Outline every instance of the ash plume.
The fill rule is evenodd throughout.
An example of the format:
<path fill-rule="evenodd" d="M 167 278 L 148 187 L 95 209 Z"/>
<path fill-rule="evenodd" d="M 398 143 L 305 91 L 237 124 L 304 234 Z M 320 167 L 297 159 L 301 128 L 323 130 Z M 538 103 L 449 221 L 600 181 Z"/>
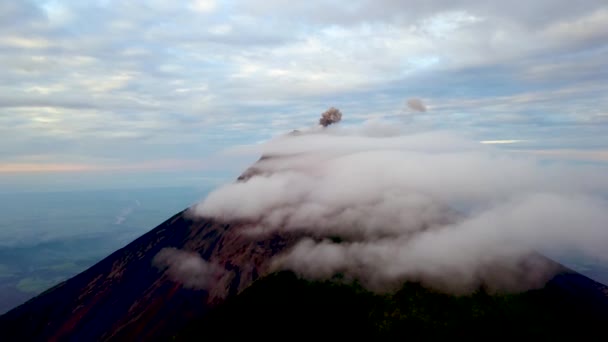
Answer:
<path fill-rule="evenodd" d="M 421 99 L 417 98 L 412 98 L 407 100 L 407 105 L 410 110 L 417 112 L 425 112 L 428 110 L 427 109 L 425 105 Z"/>
<path fill-rule="evenodd" d="M 323 126 L 324 127 L 340 122 L 342 118 L 342 114 L 339 109 L 332 107 L 320 115 L 322 116 L 319 120 L 319 124 Z"/>
<path fill-rule="evenodd" d="M 271 157 L 262 159 L 255 164 L 256 172 L 243 181 L 221 187 L 191 209 L 194 214 L 227 222 L 250 222 L 244 233 L 254 237 L 269 234 L 293 234 L 310 236 L 272 260 L 272 269 L 288 269 L 310 279 L 327 279 L 336 274 L 342 274 L 374 290 L 387 290 L 404 281 L 416 281 L 436 289 L 453 293 L 468 293 L 481 287 L 503 291 L 518 291 L 541 286 L 556 272 L 554 265 L 535 254 L 546 250 L 570 249 L 608 261 L 608 201 L 603 197 L 608 191 L 608 181 L 602 171 L 591 166 L 546 164 L 528 157 L 518 157 L 465 138 L 454 132 L 434 131 L 411 134 L 390 124 L 364 124 L 359 126 L 338 127 L 334 130 L 310 130 L 277 138 L 263 145 L 260 152 Z"/>

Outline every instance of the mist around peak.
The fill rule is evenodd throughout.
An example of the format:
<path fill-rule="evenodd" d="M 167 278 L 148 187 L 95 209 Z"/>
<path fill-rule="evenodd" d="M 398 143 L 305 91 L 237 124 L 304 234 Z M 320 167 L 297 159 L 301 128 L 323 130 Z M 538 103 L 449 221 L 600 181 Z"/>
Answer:
<path fill-rule="evenodd" d="M 608 203 L 601 195 L 608 192 L 608 181 L 597 168 L 567 164 L 547 164 L 530 157 L 518 155 L 470 140 L 458 131 L 414 131 L 409 127 L 374 121 L 322 130 L 313 128 L 277 138 L 251 148 L 265 157 L 255 164 L 255 171 L 244 180 L 220 187 L 191 209 L 194 214 L 228 222 L 246 222 L 243 233 L 254 238 L 276 233 L 306 235 L 293 248 L 273 258 L 270 268 L 291 270 L 308 279 L 328 279 L 337 274 L 357 281 L 372 290 L 386 291 L 405 281 L 414 281 L 449 293 L 469 293 L 481 287 L 498 291 L 521 291 L 542 286 L 556 272 L 555 265 L 539 258 L 537 252 L 566 248 L 604 260 L 608 260 Z"/>

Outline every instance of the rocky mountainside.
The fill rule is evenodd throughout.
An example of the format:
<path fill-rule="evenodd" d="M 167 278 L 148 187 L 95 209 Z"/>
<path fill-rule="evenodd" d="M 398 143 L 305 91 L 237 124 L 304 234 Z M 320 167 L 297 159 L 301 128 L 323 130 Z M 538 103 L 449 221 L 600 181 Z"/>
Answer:
<path fill-rule="evenodd" d="M 290 243 L 285 238 L 273 237 L 263 241 L 253 241 L 238 233 L 239 226 L 220 224 L 212 221 L 192 218 L 184 211 L 174 216 L 154 229 L 80 274 L 56 286 L 0 317 L 0 339 L 4 341 L 44 340 L 55 341 L 67 339 L 83 341 L 98 340 L 148 340 L 171 336 L 192 319 L 205 315 L 208 311 L 226 298 L 242 291 L 264 271 L 265 262 L 275 253 Z M 189 289 L 169 279 L 167 274 L 153 265 L 153 258 L 164 247 L 171 247 L 198 252 L 202 258 L 224 266 L 228 271 L 215 280 L 210 291 Z"/>
<path fill-rule="evenodd" d="M 488 295 L 481 289 L 472 296 L 456 297 L 427 290 L 416 284 L 406 284 L 398 293 L 379 295 L 370 293 L 355 285 L 338 281 L 319 283 L 304 281 L 287 272 L 266 276 L 269 258 L 294 243 L 296 239 L 274 236 L 261 240 L 253 240 L 238 232 L 241 227 L 191 217 L 185 210 L 82 273 L 51 289 L 0 317 L 0 336 L 2 341 L 40 341 L 145 340 L 188 339 L 218 335 L 233 336 L 249 334 L 256 327 L 273 325 L 275 330 L 302 329 L 309 335 L 327 331 L 343 336 L 398 337 L 410 332 L 443 334 L 481 332 L 480 324 L 486 328 L 499 328 L 507 332 L 555 333 L 567 330 L 603 330 L 608 322 L 608 288 L 565 268 L 543 288 L 516 295 Z M 228 271 L 215 279 L 209 290 L 191 289 L 171 280 L 166 273 L 153 265 L 153 258 L 165 246 L 198 252 L 202 258 L 223 266 Z"/>
<path fill-rule="evenodd" d="M 420 334 L 426 336 L 478 336 L 491 337 L 490 333 L 521 336 L 562 337 L 567 333 L 603 333 L 608 323 L 608 288 L 541 256 L 535 255 L 561 271 L 542 288 L 518 294 L 489 293 L 483 288 L 468 296 L 453 296 L 429 290 L 416 283 L 407 283 L 396 292 L 380 294 L 370 292 L 337 274 L 332 281 L 314 282 L 300 279 L 290 272 L 269 272 L 270 259 L 296 243 L 300 237 L 295 235 L 268 235 L 264 237 L 242 234 L 245 224 L 235 223 L 228 224 L 193 216 L 186 209 L 80 274 L 52 288 L 0 317 L 0 341 L 113 341 L 192 340 L 220 338 L 245 338 L 261 334 L 267 339 L 283 339 L 298 336 L 317 338 L 332 335 L 340 338 L 401 339 Z M 173 248 L 190 253 L 203 263 L 216 265 L 225 270 L 216 274 L 204 288 L 194 288 L 173 278 L 168 268 L 158 267 L 154 259 L 165 248 Z M 253 166 L 238 181 L 245 181 L 258 172 Z"/>

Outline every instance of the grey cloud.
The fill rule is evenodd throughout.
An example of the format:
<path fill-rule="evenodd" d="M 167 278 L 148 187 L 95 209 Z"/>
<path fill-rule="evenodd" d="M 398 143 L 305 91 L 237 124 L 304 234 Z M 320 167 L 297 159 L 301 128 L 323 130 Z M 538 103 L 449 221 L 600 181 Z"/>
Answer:
<path fill-rule="evenodd" d="M 257 1 L 248 1 L 245 5 L 249 12 L 259 14 L 267 13 L 271 11 L 283 13 L 287 16 L 296 15 L 306 20 L 327 25 L 337 24 L 346 25 L 355 25 L 368 22 L 381 21 L 396 21 L 406 23 L 437 13 L 455 11 L 465 11 L 478 15 L 490 16 L 494 19 L 503 18 L 509 20 L 522 22 L 531 27 L 543 26 L 555 21 L 566 20 L 582 15 L 606 5 L 602 0 L 593 0 L 583 1 L 574 6 L 568 0 L 543 0 L 530 3 L 523 0 L 518 0 L 508 3 L 497 1 L 462 0 L 455 1 L 449 0 L 412 1 L 390 0 L 356 0 L 349 2 L 348 9 L 344 9 L 344 4 L 318 0 L 295 4 L 287 7 L 279 0 L 259 0 Z"/>
<path fill-rule="evenodd" d="M 174 281 L 183 284 L 183 287 L 197 289 L 209 289 L 213 286 L 213 282 L 217 280 L 222 276 L 224 269 L 216 265 L 203 260 L 197 252 L 186 251 L 173 248 L 164 248 L 153 258 L 153 265 L 166 272 L 169 278 Z"/>
<path fill-rule="evenodd" d="M 123 116 L 127 122 L 134 113 L 146 118 L 127 124 L 130 135 L 147 140 L 167 138 L 158 148 L 174 145 L 173 154 L 189 149 L 172 140 L 198 141 L 224 130 L 227 140 L 245 139 L 244 131 L 252 136 L 249 141 L 267 138 L 279 130 L 255 129 L 268 126 L 279 115 L 290 115 L 288 122 L 305 123 L 298 118 L 312 110 L 320 112 L 328 101 L 346 111 L 353 120 L 402 109 L 404 93 L 417 94 L 424 98 L 445 97 L 436 101 L 443 124 L 470 129 L 500 130 L 500 115 L 521 118 L 522 124 L 531 122 L 528 111 L 552 112 L 551 121 L 576 111 L 582 119 L 588 106 L 604 106 L 603 58 L 602 49 L 606 39 L 600 1 L 585 1 L 572 5 L 561 0 L 554 2 L 541 1 L 513 6 L 511 2 L 449 1 L 413 2 L 364 0 L 351 2 L 299 2 L 287 6 L 281 1 L 248 1 L 236 6 L 217 6 L 214 13 L 197 14 L 182 3 L 157 2 L 144 5 L 126 1 L 82 2 L 54 2 L 52 7 L 29 1 L 5 1 L 0 4 L 0 25 L 4 39 L 13 39 L 12 43 L 1 47 L 0 99 L 5 115 L 21 115 L 16 109 L 47 107 L 66 113 L 63 131 L 78 139 L 84 130 L 112 137 L 109 131 L 123 129 L 107 123 Z M 513 93 L 526 93 L 532 88 L 552 88 L 592 80 L 600 86 L 597 92 L 561 106 L 563 97 L 547 97 L 541 106 L 534 102 L 494 104 Z M 8 128 L 21 137 L 48 136 L 44 125 L 35 123 Z M 489 98 L 475 116 L 461 99 L 469 93 Z M 450 39 L 433 37 L 433 26 L 447 25 Z M 38 141 L 20 139 L 19 148 L 37 151 Z M 87 140 L 81 143 L 82 154 L 98 153 L 99 149 Z M 199 118 L 198 125 L 176 125 L 180 117 Z M 154 120 L 168 130 L 150 130 L 147 125 Z M 218 113 L 237 122 L 227 124 L 215 119 Z M 16 144 L 5 134 L 1 145 Z M 251 112 L 270 113 L 251 120 Z M 508 71 L 495 72 L 500 65 L 510 65 Z M 559 64 L 553 68 L 545 63 L 549 59 Z M 433 120 L 422 115 L 412 120 Z M 266 20 L 269 12 L 275 13 L 273 20 Z M 86 120 L 86 130 L 78 126 Z M 467 16 L 477 18 L 470 23 Z"/>
<path fill-rule="evenodd" d="M 16 27 L 35 24 L 45 20 L 46 19 L 43 11 L 32 1 L 25 0 L 23 1 L 4 1 L 0 2 L 0 27 L 4 30 L 12 31 Z"/>
<path fill-rule="evenodd" d="M 262 154 L 270 157 L 257 163 L 251 177 L 245 181 L 227 185 L 213 192 L 193 209 L 199 215 L 225 221 L 249 222 L 251 226 L 246 233 L 254 236 L 272 233 L 305 233 L 313 238 L 302 241 L 291 250 L 274 260 L 274 268 L 292 269 L 306 277 L 325 279 L 338 272 L 357 279 L 371 289 L 382 290 L 404 280 L 420 281 L 429 286 L 445 291 L 465 293 L 484 285 L 497 290 L 521 290 L 542 285 L 555 270 L 549 264 L 534 256 L 534 252 L 554 248 L 573 248 L 608 261 L 608 256 L 603 247 L 608 241 L 608 202 L 599 195 L 608 193 L 608 184 L 600 169 L 559 165 L 544 165 L 530 158 L 515 157 L 481 145 L 449 132 L 408 133 L 388 130 L 389 135 L 378 134 L 378 126 L 369 125 L 362 127 L 336 127 L 330 130 L 313 130 L 279 138 L 262 147 Z M 342 243 L 329 242 L 332 237 L 341 237 Z"/>
<path fill-rule="evenodd" d="M 530 61 L 521 66 L 523 72 L 518 76 L 522 82 L 536 81 L 537 82 L 545 82 L 566 84 L 574 82 L 582 82 L 594 80 L 604 80 L 608 76 L 608 72 L 604 67 L 605 62 L 602 55 L 599 51 L 583 57 L 566 55 L 560 59 L 555 59 L 551 61 L 543 59 L 538 59 Z"/>

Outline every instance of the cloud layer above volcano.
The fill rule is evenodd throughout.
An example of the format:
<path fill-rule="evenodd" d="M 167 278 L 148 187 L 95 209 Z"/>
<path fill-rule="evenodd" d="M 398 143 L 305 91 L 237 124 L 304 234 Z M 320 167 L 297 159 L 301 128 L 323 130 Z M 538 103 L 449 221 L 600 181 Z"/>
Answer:
<path fill-rule="evenodd" d="M 273 266 L 278 269 L 290 269 L 310 279 L 327 279 L 338 273 L 357 279 L 370 288 L 382 290 L 406 280 L 417 281 L 438 289 L 460 293 L 471 291 L 482 285 L 496 290 L 521 290 L 542 285 L 555 270 L 549 263 L 534 255 L 535 251 L 565 248 L 608 259 L 604 247 L 608 242 L 608 203 L 601 195 L 608 193 L 608 182 L 600 171 L 589 167 L 540 163 L 530 158 L 522 158 L 469 140 L 453 132 L 432 131 L 412 134 L 392 124 L 368 122 L 360 126 L 315 128 L 275 139 L 257 148 L 266 157 L 254 165 L 247 180 L 220 187 L 192 209 L 196 214 L 221 220 L 248 222 L 250 235 L 261 237 L 270 232 L 306 232 L 310 237 L 301 241 L 292 249 L 274 259 Z"/>

